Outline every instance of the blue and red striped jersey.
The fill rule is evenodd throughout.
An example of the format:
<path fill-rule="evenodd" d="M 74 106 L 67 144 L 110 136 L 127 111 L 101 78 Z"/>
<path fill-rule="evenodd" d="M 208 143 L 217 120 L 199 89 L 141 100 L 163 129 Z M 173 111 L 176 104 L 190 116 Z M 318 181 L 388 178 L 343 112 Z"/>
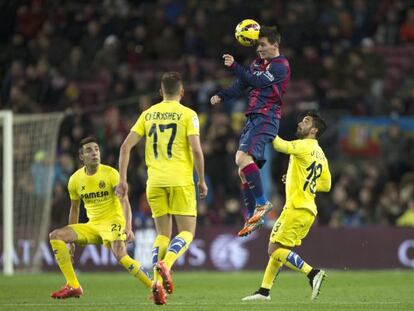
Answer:
<path fill-rule="evenodd" d="M 282 97 L 286 90 L 290 77 L 290 66 L 288 61 L 285 56 L 281 55 L 272 59 L 267 63 L 260 58 L 256 58 L 252 63 L 248 69 L 245 68 L 236 62 L 234 62 L 231 68 L 238 78 L 234 84 L 228 88 L 219 92 L 217 95 L 224 101 L 234 97 L 240 96 L 246 88 L 249 92 L 249 101 L 247 110 L 245 114 L 259 113 L 270 117 L 280 119 L 281 115 L 281 107 L 283 103 Z"/>

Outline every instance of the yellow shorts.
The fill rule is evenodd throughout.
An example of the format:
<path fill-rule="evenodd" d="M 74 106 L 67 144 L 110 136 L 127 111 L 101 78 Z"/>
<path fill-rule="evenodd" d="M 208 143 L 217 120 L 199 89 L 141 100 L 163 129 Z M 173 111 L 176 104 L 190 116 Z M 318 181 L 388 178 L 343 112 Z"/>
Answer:
<path fill-rule="evenodd" d="M 300 246 L 303 238 L 305 238 L 309 231 L 314 221 L 315 217 L 309 210 L 296 208 L 285 206 L 281 214 L 274 225 L 270 237 L 270 241 L 273 243 L 278 243 L 288 247 Z"/>
<path fill-rule="evenodd" d="M 117 240 L 124 241 L 126 240 L 125 227 L 125 221 L 122 219 L 116 219 L 116 218 L 110 221 L 93 222 L 74 224 L 68 226 L 73 229 L 77 235 L 76 243 L 80 245 L 95 244 L 102 244 L 107 247 L 110 247 L 112 242 Z"/>
<path fill-rule="evenodd" d="M 152 217 L 155 218 L 168 214 L 174 215 L 197 216 L 195 185 L 189 185 L 187 186 L 163 187 L 156 187 L 148 186 L 146 190 L 147 199 L 152 212 Z"/>

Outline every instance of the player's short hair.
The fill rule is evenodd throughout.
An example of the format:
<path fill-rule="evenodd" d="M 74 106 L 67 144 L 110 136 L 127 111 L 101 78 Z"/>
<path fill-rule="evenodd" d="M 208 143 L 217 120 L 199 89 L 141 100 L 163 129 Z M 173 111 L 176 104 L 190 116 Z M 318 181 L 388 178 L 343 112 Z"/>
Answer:
<path fill-rule="evenodd" d="M 83 146 L 89 143 L 95 143 L 99 145 L 99 144 L 95 136 L 89 136 L 84 138 L 80 141 L 79 146 L 79 153 L 82 153 L 83 149 Z"/>
<path fill-rule="evenodd" d="M 305 116 L 313 117 L 312 118 L 313 122 L 313 126 L 318 129 L 316 136 L 316 138 L 319 138 L 325 131 L 327 127 L 326 123 L 321 116 L 316 110 L 310 110 L 312 111 L 308 111 Z"/>
<path fill-rule="evenodd" d="M 267 38 L 270 44 L 274 44 L 276 43 L 279 45 L 281 41 L 281 35 L 278 30 L 276 26 L 261 26 L 259 36 L 259 38 Z"/>
<path fill-rule="evenodd" d="M 183 84 L 181 74 L 177 72 L 167 72 L 162 75 L 161 80 L 161 84 L 163 92 L 167 95 L 177 95 L 180 91 L 182 84 Z"/>

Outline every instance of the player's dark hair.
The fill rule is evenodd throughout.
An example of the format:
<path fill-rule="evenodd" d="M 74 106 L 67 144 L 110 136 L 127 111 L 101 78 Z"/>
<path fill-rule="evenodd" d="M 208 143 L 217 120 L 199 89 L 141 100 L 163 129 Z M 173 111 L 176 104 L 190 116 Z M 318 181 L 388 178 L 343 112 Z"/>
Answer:
<path fill-rule="evenodd" d="M 314 110 L 310 110 L 312 111 L 308 111 L 305 116 L 313 117 L 312 118 L 314 127 L 318 129 L 316 136 L 316 138 L 319 138 L 325 131 L 327 127 L 326 123 L 318 112 Z"/>
<path fill-rule="evenodd" d="M 167 72 L 162 75 L 161 82 L 161 84 L 163 91 L 166 95 L 177 95 L 179 92 L 182 85 L 182 79 L 180 73 L 176 72 Z"/>
<path fill-rule="evenodd" d="M 82 153 L 83 147 L 85 145 L 89 143 L 93 142 L 97 144 L 98 144 L 98 142 L 96 138 L 97 137 L 91 136 L 89 136 L 84 138 L 80 141 L 79 146 L 79 153 Z"/>
<path fill-rule="evenodd" d="M 281 41 L 281 34 L 278 32 L 277 27 L 273 26 L 261 26 L 259 36 L 259 38 L 267 38 L 270 44 L 274 44 L 276 43 L 279 45 Z"/>

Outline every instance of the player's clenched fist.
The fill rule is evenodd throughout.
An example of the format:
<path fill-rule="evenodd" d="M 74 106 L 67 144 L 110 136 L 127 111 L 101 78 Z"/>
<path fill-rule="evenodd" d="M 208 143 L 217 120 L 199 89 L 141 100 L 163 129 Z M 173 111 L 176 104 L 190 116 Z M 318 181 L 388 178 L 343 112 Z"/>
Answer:
<path fill-rule="evenodd" d="M 118 182 L 120 183 L 116 186 L 115 193 L 120 199 L 122 199 L 126 197 L 128 193 L 128 184 L 125 182 Z"/>
<path fill-rule="evenodd" d="M 215 95 L 211 97 L 210 102 L 213 106 L 214 105 L 217 104 L 221 102 L 221 98 L 217 95 Z"/>
<path fill-rule="evenodd" d="M 198 182 L 198 184 L 199 194 L 200 198 L 204 198 L 206 197 L 208 192 L 208 188 L 205 182 L 204 181 L 202 182 Z"/>
<path fill-rule="evenodd" d="M 234 61 L 234 57 L 232 55 L 228 54 L 225 54 L 222 56 L 224 60 L 224 65 L 228 67 L 231 67 L 233 65 Z"/>

